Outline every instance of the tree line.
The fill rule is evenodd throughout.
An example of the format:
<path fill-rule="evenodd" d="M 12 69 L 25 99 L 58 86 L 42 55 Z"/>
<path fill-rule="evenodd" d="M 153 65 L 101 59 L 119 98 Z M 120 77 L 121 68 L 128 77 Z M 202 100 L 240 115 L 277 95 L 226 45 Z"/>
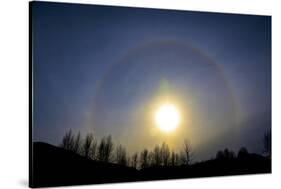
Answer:
<path fill-rule="evenodd" d="M 183 142 L 182 148 L 180 152 L 176 152 L 169 148 L 169 146 L 164 142 L 160 145 L 156 145 L 152 150 L 144 149 L 139 153 L 137 152 L 130 155 L 124 146 L 120 145 L 115 146 L 112 139 L 111 135 L 105 136 L 98 142 L 92 133 L 88 133 L 84 138 L 82 138 L 80 132 L 76 135 L 70 129 L 63 137 L 60 147 L 72 151 L 85 157 L 89 159 L 96 160 L 109 163 L 115 163 L 126 166 L 132 167 L 138 169 L 142 169 L 155 166 L 179 166 L 183 165 L 187 166 L 191 164 L 193 155 L 193 151 L 189 142 L 185 139 Z M 232 151 L 227 149 L 227 148 L 222 151 L 218 151 L 216 155 L 216 159 L 225 159 L 242 158 L 248 155 L 248 151 L 244 146 L 238 151 L 237 155 Z M 268 157 L 271 158 L 271 132 L 267 131 L 264 135 L 263 139 L 264 149 L 263 153 Z"/>
<path fill-rule="evenodd" d="M 130 155 L 129 154 L 124 146 L 120 144 L 116 146 L 113 143 L 111 135 L 105 136 L 98 142 L 92 133 L 87 134 L 84 139 L 81 136 L 80 131 L 76 136 L 70 129 L 63 137 L 60 147 L 71 151 L 81 155 L 89 159 L 101 161 L 106 162 L 116 163 L 122 165 L 133 167 L 139 169 L 155 166 L 167 166 L 188 165 L 191 163 L 192 157 L 192 151 L 190 143 L 186 140 L 184 140 L 182 151 L 179 153 L 175 152 L 169 148 L 168 144 L 164 142 L 160 145 L 156 145 L 150 152 L 148 149 L 144 149 L 139 153 L 137 152 Z"/>

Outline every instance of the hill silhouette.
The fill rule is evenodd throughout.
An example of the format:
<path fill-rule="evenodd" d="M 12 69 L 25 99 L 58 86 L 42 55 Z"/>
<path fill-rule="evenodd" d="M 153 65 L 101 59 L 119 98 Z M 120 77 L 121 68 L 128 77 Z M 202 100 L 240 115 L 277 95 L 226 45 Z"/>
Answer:
<path fill-rule="evenodd" d="M 141 170 L 140 171 L 141 178 L 148 180 L 154 180 L 184 178 L 208 177 L 219 176 L 235 175 L 254 174 L 271 173 L 271 162 L 267 159 L 262 156 L 255 154 L 249 154 L 249 156 L 244 158 L 238 158 L 225 160 L 215 159 L 209 160 L 202 162 L 197 163 L 187 166 L 181 165 L 183 166 L 176 166 L 170 167 L 172 166 L 162 167 L 152 167 Z"/>
<path fill-rule="evenodd" d="M 235 175 L 247 174 L 270 173 L 271 171 L 271 160 L 263 156 L 256 154 L 246 154 L 239 156 L 236 158 L 218 158 L 196 163 L 189 165 L 167 166 L 152 166 L 140 169 L 140 170 L 134 168 L 119 164 L 94 160 L 84 157 L 74 152 L 42 142 L 34 142 L 32 155 L 33 161 L 32 170 L 31 187 L 63 186 L 70 185 L 95 184 L 102 183 L 127 182 L 136 181 L 156 180 L 167 179 L 185 178 L 204 177 L 216 176 Z"/>
<path fill-rule="evenodd" d="M 111 182 L 124 182 L 132 180 L 130 178 L 136 178 L 137 170 L 133 168 L 111 163 L 108 163 L 90 160 L 75 153 L 58 147 L 53 146 L 49 144 L 40 142 L 34 142 L 33 145 L 33 182 L 31 187 L 63 186 L 68 185 L 72 185 L 93 184 Z"/>

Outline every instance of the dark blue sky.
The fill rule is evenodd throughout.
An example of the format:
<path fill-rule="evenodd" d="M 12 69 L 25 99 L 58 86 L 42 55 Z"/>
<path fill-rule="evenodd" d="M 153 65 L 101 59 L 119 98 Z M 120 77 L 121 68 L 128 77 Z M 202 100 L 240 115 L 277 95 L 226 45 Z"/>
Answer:
<path fill-rule="evenodd" d="M 131 151 L 136 151 L 166 140 L 176 149 L 180 148 L 182 137 L 188 138 L 196 148 L 198 158 L 207 158 L 215 153 L 215 150 L 225 147 L 236 149 L 242 146 L 248 147 L 250 151 L 260 152 L 262 148 L 262 135 L 265 130 L 271 128 L 271 16 L 242 15 L 132 8 L 56 3 L 33 2 L 32 7 L 34 106 L 33 112 L 34 118 L 33 140 L 58 144 L 66 131 L 70 129 L 76 132 L 81 131 L 83 135 L 91 130 L 99 138 L 110 133 L 117 143 L 122 143 Z M 186 120 L 179 135 L 171 136 L 161 136 L 152 131 L 153 124 L 149 119 L 150 107 L 166 94 L 181 106 Z M 166 89 L 160 89 L 164 81 Z"/>

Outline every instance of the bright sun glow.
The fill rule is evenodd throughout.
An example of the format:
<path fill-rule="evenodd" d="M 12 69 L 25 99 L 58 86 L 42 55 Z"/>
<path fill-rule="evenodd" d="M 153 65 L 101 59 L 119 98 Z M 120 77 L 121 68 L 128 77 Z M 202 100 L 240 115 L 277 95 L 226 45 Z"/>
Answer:
<path fill-rule="evenodd" d="M 165 105 L 161 105 L 157 110 L 155 116 L 155 120 L 157 125 L 162 131 L 169 132 L 173 131 L 179 124 L 180 120 L 180 116 L 179 112 L 176 107 L 172 104 L 163 104 Z"/>

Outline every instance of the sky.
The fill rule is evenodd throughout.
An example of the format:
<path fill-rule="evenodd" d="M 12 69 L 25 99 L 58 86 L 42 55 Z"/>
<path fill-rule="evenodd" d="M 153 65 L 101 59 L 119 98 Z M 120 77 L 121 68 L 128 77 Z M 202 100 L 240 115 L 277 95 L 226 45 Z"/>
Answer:
<path fill-rule="evenodd" d="M 81 132 L 82 136 L 92 131 L 97 139 L 110 134 L 116 144 L 123 144 L 131 154 L 144 148 L 150 148 L 165 141 L 176 152 L 182 148 L 184 138 L 191 142 L 196 159 L 206 159 L 215 155 L 216 151 L 227 147 L 236 151 L 242 146 L 247 147 L 250 152 L 261 153 L 263 133 L 271 128 L 271 17 L 265 16 L 229 14 L 119 7 L 39 2 L 32 2 L 32 13 L 33 119 L 33 141 L 41 141 L 56 145 L 60 143 L 64 134 L 70 129 L 75 133 Z M 179 110 L 181 117 L 181 122 L 178 128 L 170 133 L 163 133 L 156 128 L 153 116 L 157 108 L 166 101 L 173 103 Z"/>

